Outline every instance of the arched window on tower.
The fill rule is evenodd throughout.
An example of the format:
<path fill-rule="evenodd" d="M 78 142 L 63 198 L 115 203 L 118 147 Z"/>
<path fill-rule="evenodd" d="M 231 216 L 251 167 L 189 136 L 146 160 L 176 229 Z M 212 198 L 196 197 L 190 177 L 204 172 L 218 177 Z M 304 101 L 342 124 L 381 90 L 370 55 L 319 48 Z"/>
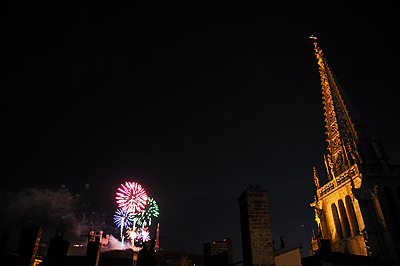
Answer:
<path fill-rule="evenodd" d="M 334 228 L 335 230 L 332 235 L 334 236 L 336 233 L 336 235 L 339 239 L 343 239 L 343 234 L 341 226 L 339 217 L 337 208 L 335 203 L 332 203 L 331 207 L 333 218 L 334 224 Z"/>
<path fill-rule="evenodd" d="M 350 228 L 348 219 L 345 207 L 343 201 L 340 199 L 338 202 L 339 211 L 341 223 L 343 235 L 344 238 L 346 238 L 350 237 Z"/>
<path fill-rule="evenodd" d="M 351 228 L 351 232 L 352 236 L 360 234 L 359 233 L 359 227 L 356 214 L 354 208 L 353 204 L 349 195 L 348 194 L 345 198 L 345 202 L 348 215 Z"/>

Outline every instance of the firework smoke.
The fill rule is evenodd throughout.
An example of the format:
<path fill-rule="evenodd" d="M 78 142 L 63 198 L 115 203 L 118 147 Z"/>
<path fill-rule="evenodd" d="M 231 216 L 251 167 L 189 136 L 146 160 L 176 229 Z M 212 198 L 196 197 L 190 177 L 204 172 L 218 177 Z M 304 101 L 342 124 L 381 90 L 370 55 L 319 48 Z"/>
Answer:
<path fill-rule="evenodd" d="M 97 231 L 106 230 L 105 215 L 89 209 L 79 194 L 73 194 L 65 186 L 56 190 L 51 189 L 29 188 L 16 193 L 5 191 L 0 192 L 0 215 L 2 218 L 0 221 L 0 230 L 9 229 L 12 233 L 8 247 L 15 248 L 21 226 L 30 226 L 28 225 L 40 226 L 44 229 L 42 240 L 46 242 L 54 236 L 56 230 L 65 230 L 65 235 L 73 237 L 83 236 L 87 235 L 89 231 L 93 230 Z M 89 184 L 86 184 L 87 189 Z"/>

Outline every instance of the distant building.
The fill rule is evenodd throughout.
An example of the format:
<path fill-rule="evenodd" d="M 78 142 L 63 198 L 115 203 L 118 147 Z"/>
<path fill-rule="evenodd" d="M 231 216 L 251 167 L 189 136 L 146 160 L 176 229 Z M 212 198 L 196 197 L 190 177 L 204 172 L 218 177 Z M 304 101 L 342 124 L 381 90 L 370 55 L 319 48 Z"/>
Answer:
<path fill-rule="evenodd" d="M 267 190 L 263 190 L 260 185 L 254 186 L 250 185 L 240 196 L 238 199 L 239 203 L 240 214 L 241 232 L 242 238 L 243 260 L 244 266 L 265 266 L 274 265 L 274 252 L 268 205 L 267 194 Z"/>
<path fill-rule="evenodd" d="M 205 243 L 203 244 L 204 256 L 204 266 L 225 266 L 232 265 L 233 261 L 232 248 L 232 240 L 229 238 L 227 238 L 222 241 L 215 241 L 211 243 Z"/>
<path fill-rule="evenodd" d="M 384 151 L 381 144 L 367 132 L 337 81 L 315 39 L 314 46 L 320 72 L 327 132 L 328 154 L 324 156 L 327 175 L 329 182 L 324 185 L 320 183 L 316 170 L 314 168 L 314 179 L 316 187 L 316 196 L 314 201 L 311 205 L 315 211 L 315 217 L 322 240 L 314 239 L 314 251 L 320 249 L 322 244 L 329 247 L 332 252 L 367 256 L 379 258 L 388 265 L 400 265 L 400 165 L 393 164 Z M 330 245 L 325 243 L 324 239 L 330 241 Z"/>

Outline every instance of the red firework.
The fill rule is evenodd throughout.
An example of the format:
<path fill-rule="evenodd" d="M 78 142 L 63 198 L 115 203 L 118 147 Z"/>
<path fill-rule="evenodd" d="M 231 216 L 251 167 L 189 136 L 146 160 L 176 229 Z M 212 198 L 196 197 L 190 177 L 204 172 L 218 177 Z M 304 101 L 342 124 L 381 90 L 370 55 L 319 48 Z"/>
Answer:
<path fill-rule="evenodd" d="M 130 212 L 139 212 L 146 204 L 147 199 L 147 195 L 144 189 L 140 184 L 133 182 L 125 182 L 125 184 L 121 184 L 121 186 L 116 193 L 116 202 L 118 205 L 118 207 L 128 210 Z"/>

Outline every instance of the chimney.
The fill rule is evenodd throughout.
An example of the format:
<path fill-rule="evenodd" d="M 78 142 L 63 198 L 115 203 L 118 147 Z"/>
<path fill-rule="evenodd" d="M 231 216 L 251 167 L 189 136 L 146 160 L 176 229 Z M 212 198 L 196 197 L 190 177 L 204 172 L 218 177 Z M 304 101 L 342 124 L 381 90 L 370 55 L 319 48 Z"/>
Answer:
<path fill-rule="evenodd" d="M 42 231 L 43 231 L 40 227 L 36 227 L 30 226 L 32 227 L 28 227 L 22 228 L 17 248 L 17 252 L 20 256 L 20 264 L 18 265 L 25 266 L 30 266 L 35 264 L 35 260 L 41 237 Z"/>
<path fill-rule="evenodd" d="M 86 253 L 85 266 L 98 266 L 100 253 L 101 244 L 100 239 L 98 236 L 94 236 L 94 231 L 91 231 L 88 235 L 88 240 Z"/>

